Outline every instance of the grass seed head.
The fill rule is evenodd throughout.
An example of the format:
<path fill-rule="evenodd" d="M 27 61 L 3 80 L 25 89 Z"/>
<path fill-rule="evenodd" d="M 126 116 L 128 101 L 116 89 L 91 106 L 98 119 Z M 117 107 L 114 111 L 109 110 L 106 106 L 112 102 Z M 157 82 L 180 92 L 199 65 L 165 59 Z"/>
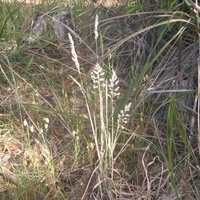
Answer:
<path fill-rule="evenodd" d="M 110 90 L 110 94 L 111 98 L 116 97 L 120 95 L 119 90 L 119 85 L 118 87 L 119 81 L 115 71 L 113 69 L 112 76 L 112 77 L 109 81 L 109 85 L 108 86 Z"/>
<path fill-rule="evenodd" d="M 98 38 L 98 23 L 99 25 L 98 17 L 98 13 L 95 18 L 95 30 L 94 28 L 95 40 L 99 39 Z"/>
<path fill-rule="evenodd" d="M 24 119 L 23 124 L 25 128 L 28 124 L 26 119 Z"/>
<path fill-rule="evenodd" d="M 101 66 L 97 63 L 95 66 L 95 67 L 91 74 L 91 78 L 93 82 L 93 87 L 94 89 L 100 87 L 98 86 L 105 87 L 105 80 L 104 76 L 105 72 L 103 72 L 103 70 Z"/>
<path fill-rule="evenodd" d="M 72 60 L 73 60 L 78 71 L 80 72 L 80 65 L 78 59 L 77 53 L 76 53 L 73 39 L 70 33 L 68 33 L 68 38 L 69 36 L 71 50 L 72 56 Z"/>
<path fill-rule="evenodd" d="M 130 117 L 130 114 L 128 113 L 130 109 L 131 105 L 131 102 L 125 106 L 124 110 L 121 110 L 119 114 L 118 115 L 118 125 L 123 127 L 124 124 L 127 124 Z"/>

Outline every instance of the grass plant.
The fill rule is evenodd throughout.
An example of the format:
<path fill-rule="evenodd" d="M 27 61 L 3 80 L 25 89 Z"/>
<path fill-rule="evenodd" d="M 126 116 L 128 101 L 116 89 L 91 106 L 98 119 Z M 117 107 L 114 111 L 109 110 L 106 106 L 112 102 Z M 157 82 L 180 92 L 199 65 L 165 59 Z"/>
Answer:
<path fill-rule="evenodd" d="M 0 199 L 16 200 L 91 199 L 160 199 L 200 199 L 198 128 L 197 88 L 198 76 L 197 62 L 199 47 L 198 9 L 187 0 L 180 4 L 176 0 L 155 2 L 150 5 L 147 1 L 131 1 L 128 6 L 113 4 L 98 4 L 88 1 L 75 1 L 68 3 L 61 1 L 42 1 L 37 4 L 29 4 L 4 1 L 0 3 L 0 108 Z M 64 26 L 66 32 L 61 41 L 55 31 L 55 24 L 61 24 L 56 29 L 62 31 Z M 60 22 L 54 17 L 61 11 L 66 14 L 64 22 Z M 37 36 L 35 24 L 45 28 Z M 36 23 L 36 16 L 41 20 Z"/>

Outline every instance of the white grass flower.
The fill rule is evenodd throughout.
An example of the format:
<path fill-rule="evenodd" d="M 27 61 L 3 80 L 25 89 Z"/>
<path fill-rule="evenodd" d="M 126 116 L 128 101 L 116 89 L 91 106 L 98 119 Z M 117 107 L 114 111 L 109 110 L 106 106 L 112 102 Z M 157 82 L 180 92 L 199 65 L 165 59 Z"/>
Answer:
<path fill-rule="evenodd" d="M 35 90 L 35 96 L 39 97 L 40 96 L 37 90 Z"/>
<path fill-rule="evenodd" d="M 49 124 L 49 118 L 43 118 L 44 121 L 48 124 Z"/>
<path fill-rule="evenodd" d="M 126 105 L 124 110 L 126 111 L 124 112 L 128 112 L 129 111 L 131 106 L 131 101 L 128 105 Z"/>
<path fill-rule="evenodd" d="M 31 133 L 34 133 L 35 131 L 35 129 L 33 125 L 31 127 L 30 125 L 30 129 L 29 127 Z"/>
<path fill-rule="evenodd" d="M 119 114 L 118 115 L 118 125 L 124 126 L 122 125 L 127 124 L 130 117 L 130 114 L 128 114 L 128 110 L 129 111 L 131 106 L 131 102 L 125 106 L 124 110 L 121 110 Z"/>
<path fill-rule="evenodd" d="M 45 120 L 45 124 L 44 127 L 46 131 L 48 129 L 48 125 L 50 121 L 49 118 L 43 118 L 44 122 Z"/>
<path fill-rule="evenodd" d="M 78 135 L 76 136 L 76 140 L 79 140 L 80 139 Z"/>
<path fill-rule="evenodd" d="M 44 127 L 47 131 L 48 127 L 48 124 L 45 123 Z"/>
<path fill-rule="evenodd" d="M 111 98 L 115 97 L 120 95 L 119 90 L 119 86 L 118 85 L 119 81 L 115 71 L 113 69 L 112 76 L 112 77 L 109 81 L 109 85 L 108 86 L 110 90 L 110 94 Z"/>
<path fill-rule="evenodd" d="M 93 87 L 94 89 L 99 87 L 100 86 L 104 87 L 105 86 L 104 82 L 105 82 L 104 76 L 105 72 L 104 74 L 102 67 L 97 63 L 94 68 L 94 69 L 91 74 L 91 78 L 93 82 Z"/>
<path fill-rule="evenodd" d="M 73 39 L 70 33 L 68 33 L 68 38 L 69 36 L 71 50 L 72 56 L 72 60 L 73 60 L 78 71 L 79 73 L 80 71 L 80 65 L 78 59 L 77 53 L 76 53 Z"/>
<path fill-rule="evenodd" d="M 24 127 L 26 127 L 28 124 L 26 118 L 23 122 Z"/>
<path fill-rule="evenodd" d="M 73 131 L 72 134 L 75 139 L 76 137 L 76 140 L 79 140 L 80 139 L 78 135 L 78 132 L 77 131 Z"/>
<path fill-rule="evenodd" d="M 79 136 L 78 135 L 78 130 L 75 131 L 74 129 L 72 132 L 72 135 L 75 137 Z"/>
<path fill-rule="evenodd" d="M 95 29 L 94 27 L 95 40 L 99 39 L 98 38 L 98 25 L 99 23 L 98 18 L 98 14 L 96 14 L 95 21 Z"/>

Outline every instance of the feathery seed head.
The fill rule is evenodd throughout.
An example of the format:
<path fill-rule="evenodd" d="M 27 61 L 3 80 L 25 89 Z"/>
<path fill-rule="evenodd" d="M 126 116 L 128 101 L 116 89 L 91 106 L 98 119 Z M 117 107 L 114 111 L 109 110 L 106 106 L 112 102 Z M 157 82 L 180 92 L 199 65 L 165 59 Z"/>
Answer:
<path fill-rule="evenodd" d="M 68 33 L 68 38 L 69 36 L 71 50 L 72 56 L 72 60 L 73 60 L 78 71 L 80 72 L 80 65 L 78 61 L 78 57 L 76 52 L 75 49 L 74 42 L 72 37 L 70 33 Z"/>
<path fill-rule="evenodd" d="M 95 21 L 95 29 L 94 27 L 95 40 L 99 39 L 98 38 L 98 25 L 99 23 L 98 18 L 98 14 L 96 14 Z"/>
<path fill-rule="evenodd" d="M 105 83 L 105 78 L 103 77 L 105 73 L 103 71 L 102 67 L 97 63 L 95 66 L 94 70 L 92 71 L 91 76 L 93 83 L 93 88 L 98 88 L 99 86 L 104 87 L 105 87 L 104 81 Z"/>
<path fill-rule="evenodd" d="M 115 97 L 120 95 L 119 91 L 118 93 L 119 89 L 118 85 L 119 81 L 115 71 L 113 69 L 112 76 L 112 77 L 109 81 L 109 85 L 108 86 L 110 90 L 110 94 L 111 98 Z"/>
<path fill-rule="evenodd" d="M 124 110 L 121 110 L 119 114 L 118 115 L 118 125 L 121 125 L 123 129 L 123 125 L 128 123 L 128 122 L 130 115 L 129 113 L 128 115 L 128 111 L 129 111 L 131 106 L 131 102 L 125 106 Z"/>

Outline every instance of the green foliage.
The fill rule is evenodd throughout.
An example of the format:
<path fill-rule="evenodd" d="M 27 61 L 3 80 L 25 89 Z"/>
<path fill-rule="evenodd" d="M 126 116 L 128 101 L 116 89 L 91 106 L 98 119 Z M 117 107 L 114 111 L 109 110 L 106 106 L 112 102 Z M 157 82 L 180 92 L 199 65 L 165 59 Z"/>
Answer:
<path fill-rule="evenodd" d="M 0 4 L 0 25 L 1 23 L 0 30 L 0 40 L 2 41 L 6 41 L 12 39 L 14 39 L 18 36 L 20 24 L 22 21 L 22 16 L 21 9 L 23 5 L 23 3 L 16 3 L 16 5 L 14 8 L 12 3 L 8 3 L 4 2 Z"/>
<path fill-rule="evenodd" d="M 168 10 L 166 11 L 170 10 L 176 6 L 180 3 L 179 0 L 161 0 L 160 4 L 161 2 L 161 6 L 164 10 Z"/>

